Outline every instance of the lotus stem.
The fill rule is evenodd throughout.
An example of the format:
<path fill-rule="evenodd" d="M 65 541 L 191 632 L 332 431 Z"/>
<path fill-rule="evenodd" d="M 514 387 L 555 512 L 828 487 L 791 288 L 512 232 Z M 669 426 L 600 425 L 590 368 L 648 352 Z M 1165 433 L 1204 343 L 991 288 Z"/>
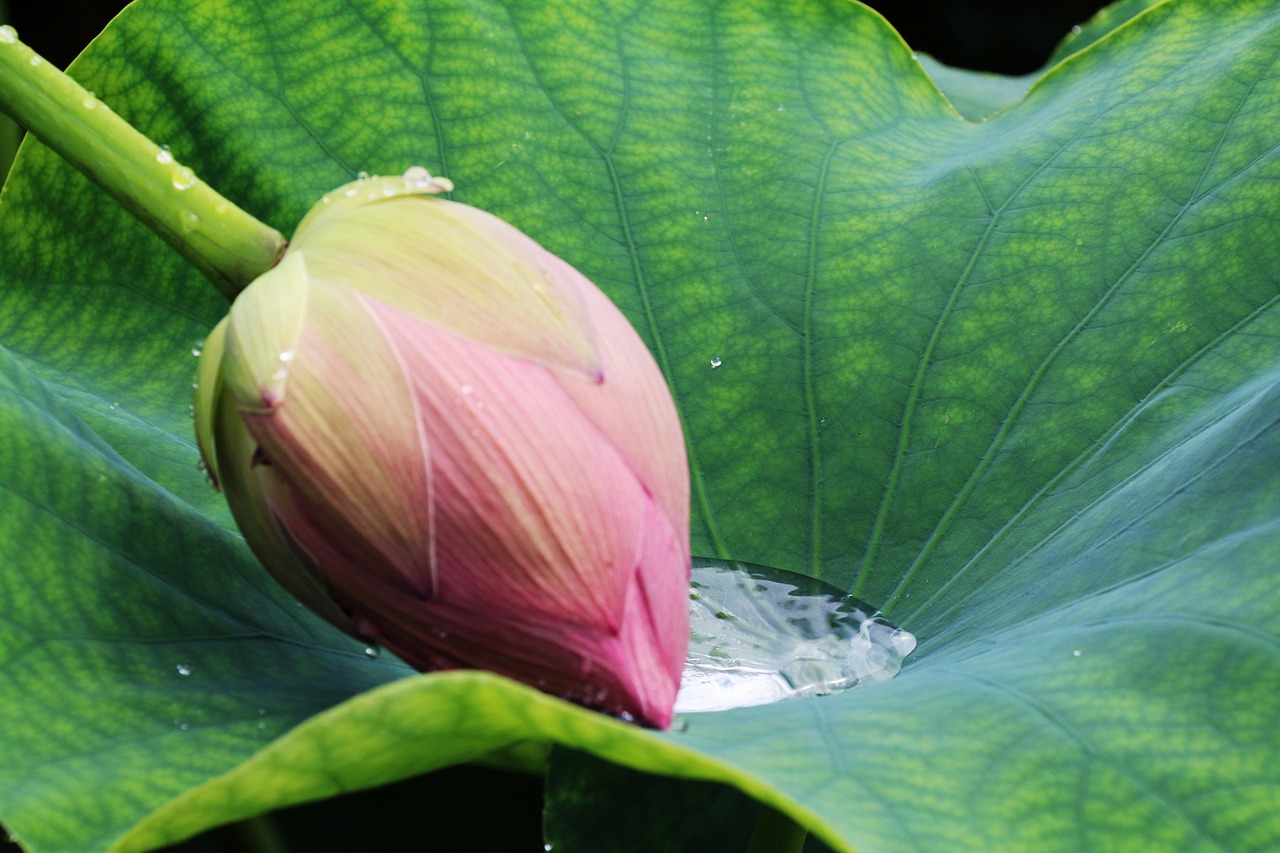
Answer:
<path fill-rule="evenodd" d="M 281 234 L 231 203 L 198 178 L 191 169 L 176 161 L 170 152 L 143 135 L 92 94 L 21 42 L 12 27 L 0 25 L 0 109 L 92 180 L 173 247 L 217 286 L 229 300 L 278 260 L 287 243 Z"/>

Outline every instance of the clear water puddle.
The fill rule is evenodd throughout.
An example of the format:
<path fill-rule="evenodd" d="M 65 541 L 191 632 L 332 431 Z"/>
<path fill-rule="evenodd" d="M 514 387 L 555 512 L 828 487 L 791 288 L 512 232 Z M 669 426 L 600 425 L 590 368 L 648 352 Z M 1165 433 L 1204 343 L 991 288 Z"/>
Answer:
<path fill-rule="evenodd" d="M 890 679 L 898 673 L 903 660 L 917 646 L 915 636 L 890 624 L 876 609 L 828 584 L 794 573 L 742 563 L 694 561 L 691 597 L 692 639 L 675 710 L 679 713 L 723 710 L 828 694 Z"/>

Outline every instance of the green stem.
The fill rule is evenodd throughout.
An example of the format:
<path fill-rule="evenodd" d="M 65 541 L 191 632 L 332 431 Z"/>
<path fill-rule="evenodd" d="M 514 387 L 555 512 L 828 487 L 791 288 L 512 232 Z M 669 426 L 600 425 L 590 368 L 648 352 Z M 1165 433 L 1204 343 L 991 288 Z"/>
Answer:
<path fill-rule="evenodd" d="M 215 284 L 231 300 L 248 284 L 275 264 L 286 245 L 282 235 L 222 197 L 164 150 L 123 120 L 97 98 L 19 41 L 12 27 L 0 25 L 0 108 L 78 169 L 164 239 Z"/>
<path fill-rule="evenodd" d="M 807 836 L 807 830 L 786 815 L 762 803 L 758 807 L 756 822 L 746 848 L 746 853 L 802 853 Z"/>

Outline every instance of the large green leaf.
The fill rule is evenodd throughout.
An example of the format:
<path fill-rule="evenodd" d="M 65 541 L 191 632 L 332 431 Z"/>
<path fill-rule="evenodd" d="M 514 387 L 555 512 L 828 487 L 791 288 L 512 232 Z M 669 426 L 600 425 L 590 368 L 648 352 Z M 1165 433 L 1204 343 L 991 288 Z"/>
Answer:
<path fill-rule="evenodd" d="M 456 180 L 457 198 L 503 215 L 585 271 L 617 301 L 653 347 L 683 410 L 694 478 L 694 552 L 806 571 L 884 605 L 921 643 L 897 680 L 837 696 L 693 717 L 665 735 L 627 726 L 487 674 L 408 675 L 297 611 L 254 564 L 196 468 L 187 413 L 193 346 L 225 309 L 208 285 L 45 149 L 25 147 L 0 209 L 4 285 L 0 293 L 0 820 L 35 850 L 147 849 L 236 818 L 477 758 L 536 766 L 554 742 L 653 774 L 724 782 L 802 821 L 836 850 L 1274 849 L 1280 842 L 1280 589 L 1274 580 L 1280 560 L 1280 193 L 1280 11 L 1270 2 L 1169 1 L 1146 11 L 1058 63 L 1019 101 L 983 124 L 962 121 L 882 19 L 845 0 L 674 0 L 665 4 L 596 0 L 355 0 L 189 3 L 144 0 L 123 13 L 72 70 L 86 85 L 236 201 L 286 232 L 322 193 L 362 171 L 391 173 L 417 162 Z"/>

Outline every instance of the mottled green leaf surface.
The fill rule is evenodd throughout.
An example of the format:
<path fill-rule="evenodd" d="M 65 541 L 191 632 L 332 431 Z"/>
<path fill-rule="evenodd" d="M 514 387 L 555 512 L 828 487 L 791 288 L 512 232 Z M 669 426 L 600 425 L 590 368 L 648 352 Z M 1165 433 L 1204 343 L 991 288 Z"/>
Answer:
<path fill-rule="evenodd" d="M 669 734 L 640 731 L 483 673 L 409 677 L 302 614 L 256 568 L 197 469 L 187 413 L 193 346 L 225 309 L 212 289 L 48 152 L 28 144 L 0 206 L 0 820 L 36 851 L 143 850 L 244 815 L 371 785 L 511 747 L 504 760 L 534 764 L 552 741 L 649 773 L 724 782 L 795 817 L 838 851 L 1270 850 L 1280 846 L 1280 306 L 1280 75 L 1280 12 L 1269 2 L 1164 2 L 1066 56 L 1017 103 L 983 124 L 962 121 L 881 18 L 845 0 L 477 1 L 140 3 L 126 11 L 73 68 L 87 86 L 229 196 L 286 233 L 320 194 L 357 174 L 424 165 L 458 183 L 456 198 L 499 213 L 584 270 L 618 302 L 653 348 L 683 410 L 694 477 L 694 550 L 813 574 L 880 605 L 921 640 L 897 680 L 834 697 L 691 717 Z"/>

